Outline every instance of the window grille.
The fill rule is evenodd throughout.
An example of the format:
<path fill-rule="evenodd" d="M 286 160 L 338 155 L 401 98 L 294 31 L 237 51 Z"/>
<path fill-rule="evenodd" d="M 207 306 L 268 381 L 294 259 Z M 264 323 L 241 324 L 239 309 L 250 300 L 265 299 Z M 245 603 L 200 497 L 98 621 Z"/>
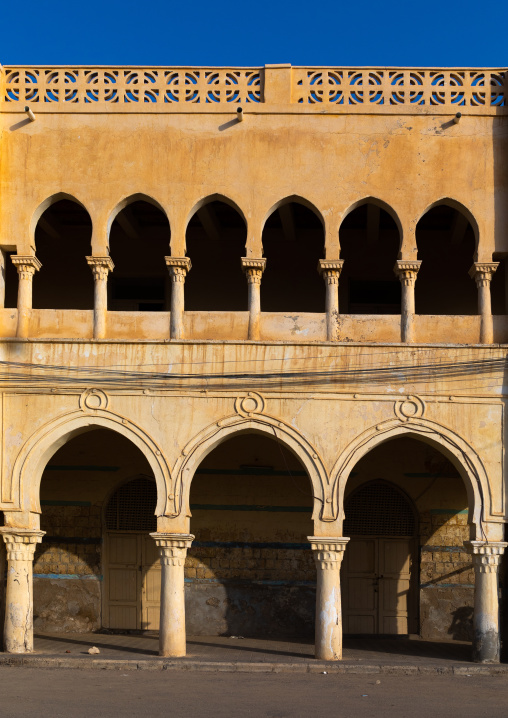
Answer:
<path fill-rule="evenodd" d="M 157 525 L 155 513 L 157 498 L 157 491 L 155 481 L 144 477 L 140 477 L 125 484 L 118 489 L 111 498 L 106 509 L 106 526 L 108 530 L 137 531 L 157 531 Z"/>
<path fill-rule="evenodd" d="M 415 520 L 414 513 L 410 504 L 400 491 L 383 481 L 371 481 L 353 493 L 345 502 L 344 536 L 368 535 L 375 536 L 413 536 L 415 532 Z"/>

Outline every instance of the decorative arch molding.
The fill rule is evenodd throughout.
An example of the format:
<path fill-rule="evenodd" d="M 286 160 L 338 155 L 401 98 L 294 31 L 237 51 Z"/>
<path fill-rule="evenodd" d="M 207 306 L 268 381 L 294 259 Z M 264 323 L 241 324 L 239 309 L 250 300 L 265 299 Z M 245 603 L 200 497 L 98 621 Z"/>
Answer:
<path fill-rule="evenodd" d="M 171 474 L 162 452 L 155 442 L 143 429 L 126 418 L 105 410 L 97 410 L 90 414 L 79 411 L 71 412 L 49 422 L 36 431 L 25 443 L 15 461 L 12 474 L 12 487 L 15 502 L 17 496 L 22 510 L 40 513 L 40 485 L 43 472 L 48 462 L 58 449 L 74 437 L 97 428 L 104 428 L 117 432 L 129 440 L 143 453 L 153 472 L 157 487 L 157 498 L 156 516 L 174 516 L 174 502 L 168 501 L 168 494 L 173 494 Z"/>
<path fill-rule="evenodd" d="M 475 217 L 467 207 L 457 200 L 450 197 L 445 196 L 431 203 L 419 216 L 416 221 L 415 226 L 417 229 L 418 222 L 431 210 L 438 206 L 445 205 L 456 210 L 466 218 L 472 226 L 475 237 L 475 246 L 478 247 L 479 239 L 479 227 Z"/>
<path fill-rule="evenodd" d="M 349 206 L 344 212 L 340 220 L 339 230 L 340 232 L 340 227 L 347 216 L 358 208 L 367 204 L 372 204 L 387 212 L 394 221 L 399 232 L 400 246 L 402 246 L 403 238 L 403 226 L 397 213 L 390 204 L 377 197 L 371 196 L 367 196 L 358 200 Z"/>
<path fill-rule="evenodd" d="M 84 209 L 90 218 L 91 219 L 90 213 L 82 202 L 72 195 L 64 192 L 58 192 L 45 199 L 36 209 L 32 215 L 30 222 L 30 237 L 32 242 L 34 242 L 36 227 L 41 217 L 48 208 L 59 201 L 66 200 L 72 201 Z"/>
<path fill-rule="evenodd" d="M 149 195 L 142 193 L 134 193 L 120 200 L 109 214 L 107 222 L 107 232 L 108 242 L 113 223 L 120 212 L 132 203 L 140 201 L 146 202 L 160 210 L 169 221 L 169 218 L 165 209 L 157 200 Z"/>
<path fill-rule="evenodd" d="M 221 202 L 228 205 L 238 213 L 244 222 L 248 231 L 248 222 L 244 212 L 236 202 L 228 196 L 217 193 L 214 194 L 206 195 L 196 202 L 188 214 L 185 223 L 185 230 L 186 230 L 191 219 L 202 207 L 213 202 Z"/>
<path fill-rule="evenodd" d="M 300 204 L 314 213 L 320 221 L 324 231 L 326 228 L 326 224 L 322 212 L 310 201 L 302 196 L 294 194 L 295 195 L 289 195 L 277 201 L 266 213 L 263 218 L 261 225 L 261 231 L 263 231 L 267 220 L 278 209 L 285 204 L 294 203 Z"/>
<path fill-rule="evenodd" d="M 345 487 L 351 471 L 360 459 L 379 445 L 395 438 L 412 437 L 435 447 L 449 459 L 461 474 L 465 484 L 470 511 L 469 522 L 476 526 L 477 536 L 481 536 L 481 525 L 488 517 L 492 498 L 487 475 L 483 463 L 473 448 L 456 433 L 440 424 L 424 419 L 410 419 L 402 424 L 393 420 L 388 420 L 368 429 L 351 442 L 339 457 L 330 474 L 330 483 L 335 507 L 343 507 Z M 489 507 L 485 506 L 488 497 Z"/>
<path fill-rule="evenodd" d="M 193 478 L 197 469 L 206 456 L 225 440 L 244 434 L 261 434 L 281 442 L 298 458 L 305 468 L 310 479 L 314 501 L 312 518 L 315 520 L 332 521 L 331 510 L 331 499 L 328 476 L 322 460 L 315 449 L 302 434 L 287 424 L 267 415 L 261 415 L 254 417 L 233 415 L 224 418 L 217 422 L 206 427 L 187 443 L 173 468 L 173 474 L 177 494 L 181 497 L 180 510 L 186 515 L 190 516 L 190 490 Z"/>

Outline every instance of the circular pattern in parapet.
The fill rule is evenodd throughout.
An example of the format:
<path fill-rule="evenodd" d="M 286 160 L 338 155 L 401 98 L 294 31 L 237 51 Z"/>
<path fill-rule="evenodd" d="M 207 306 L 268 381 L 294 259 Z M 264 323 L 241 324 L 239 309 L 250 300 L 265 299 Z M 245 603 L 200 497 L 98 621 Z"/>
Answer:
<path fill-rule="evenodd" d="M 421 418 L 424 414 L 426 406 L 424 401 L 418 396 L 414 395 L 410 395 L 405 398 L 395 402 L 394 410 L 398 419 L 405 422 L 417 418 Z"/>
<path fill-rule="evenodd" d="M 88 389 L 83 392 L 80 397 L 79 402 L 80 409 L 84 411 L 94 411 L 107 409 L 109 399 L 107 395 L 102 389 L 93 388 L 92 389 Z"/>
<path fill-rule="evenodd" d="M 260 394 L 253 392 L 249 392 L 246 396 L 238 397 L 235 402 L 235 411 L 242 416 L 249 417 L 255 414 L 263 413 L 265 406 L 265 400 Z"/>

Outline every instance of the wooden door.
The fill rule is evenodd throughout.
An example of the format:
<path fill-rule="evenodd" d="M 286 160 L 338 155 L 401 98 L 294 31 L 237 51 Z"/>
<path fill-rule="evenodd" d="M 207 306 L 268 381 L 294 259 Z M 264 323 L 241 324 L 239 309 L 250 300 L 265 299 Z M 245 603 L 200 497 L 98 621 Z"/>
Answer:
<path fill-rule="evenodd" d="M 161 566 L 157 547 L 155 542 L 152 537 L 144 535 L 142 543 L 142 591 L 141 604 L 142 608 L 141 623 L 142 630 L 159 630 L 160 617 Z"/>
<path fill-rule="evenodd" d="M 342 572 L 342 603 L 344 634 L 382 634 L 401 635 L 410 633 L 411 585 L 411 540 L 406 538 L 368 537 L 352 537 L 345 551 Z"/>
<path fill-rule="evenodd" d="M 117 629 L 136 629 L 140 627 L 139 622 L 141 606 L 140 575 L 140 545 L 139 536 L 135 534 L 110 533 L 108 537 L 107 558 L 107 604 L 105 625 L 110 628 Z"/>
<path fill-rule="evenodd" d="M 105 574 L 104 624 L 107 628 L 130 630 L 159 630 L 161 573 L 157 547 L 153 539 L 143 533 L 131 532 L 127 533 L 109 532 L 106 536 L 105 559 L 106 559 Z"/>

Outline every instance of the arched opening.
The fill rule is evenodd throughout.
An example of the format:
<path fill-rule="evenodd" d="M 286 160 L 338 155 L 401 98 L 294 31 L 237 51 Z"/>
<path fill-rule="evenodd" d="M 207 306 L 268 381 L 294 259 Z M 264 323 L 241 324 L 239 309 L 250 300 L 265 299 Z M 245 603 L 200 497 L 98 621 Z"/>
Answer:
<path fill-rule="evenodd" d="M 157 203 L 141 199 L 135 199 L 124 207 L 116 216 L 112 224 L 109 238 L 110 254 L 115 266 L 114 270 L 108 280 L 108 309 L 115 311 L 170 311 L 170 280 L 164 257 L 170 255 L 170 226 L 167 216 Z"/>
<path fill-rule="evenodd" d="M 400 282 L 393 273 L 400 246 L 400 233 L 394 217 L 384 208 L 375 202 L 365 201 L 347 214 L 340 227 L 339 234 L 341 257 L 344 261 L 339 284 L 339 304 L 342 313 L 357 314 L 400 314 L 401 292 Z"/>
<path fill-rule="evenodd" d="M 317 313 L 325 311 L 325 288 L 324 283 L 317 270 L 319 260 L 324 258 L 325 237 L 323 223 L 317 211 L 297 200 L 281 203 L 270 215 L 265 224 L 262 236 L 263 252 L 267 262 L 261 285 L 261 309 L 265 312 L 305 312 Z"/>
<path fill-rule="evenodd" d="M 36 255 L 42 266 L 40 270 L 35 273 L 33 281 L 33 309 L 93 309 L 93 277 L 85 257 L 91 254 L 91 242 L 92 226 L 91 219 L 86 209 L 78 202 L 66 198 L 51 204 L 40 217 L 35 228 L 35 239 Z M 17 299 L 13 290 L 8 288 L 6 295 L 6 306 L 16 306 Z"/>
<path fill-rule="evenodd" d="M 191 258 L 192 268 L 187 276 L 185 286 L 185 308 L 190 311 L 241 311 L 247 309 L 247 283 L 242 271 L 240 258 L 245 255 L 247 232 L 245 220 L 235 206 L 228 202 L 217 200 L 212 200 L 201 205 L 191 218 L 188 224 L 186 235 L 187 255 Z"/>
<path fill-rule="evenodd" d="M 424 214 L 417 224 L 416 231 L 416 240 L 418 251 L 418 259 L 422 261 L 415 285 L 415 308 L 417 314 L 447 315 L 472 315 L 478 312 L 478 297 L 476 285 L 468 273 L 473 263 L 476 242 L 474 229 L 465 212 L 446 203 L 439 203 Z"/>
<path fill-rule="evenodd" d="M 453 464 L 435 447 L 414 438 L 404 437 L 389 440 L 373 449 L 357 462 L 348 480 L 346 491 L 344 535 L 351 536 L 343 562 L 343 598 L 344 632 L 351 634 L 402 635 L 419 633 L 422 638 L 434 640 L 471 640 L 474 591 L 474 574 L 470 557 L 463 544 L 469 539 L 467 492 L 463 479 Z"/>
<path fill-rule="evenodd" d="M 34 566 L 34 631 L 47 633 L 90 632 L 105 628 L 133 629 L 158 627 L 158 592 L 155 617 L 147 599 L 157 590 L 157 562 L 154 578 L 151 568 L 156 561 L 156 543 L 147 536 L 156 524 L 154 513 L 157 494 L 150 465 L 142 452 L 127 438 L 112 430 L 97 428 L 75 436 L 57 450 L 49 460 L 43 472 L 40 490 L 41 514 L 41 529 L 46 533 L 36 552 Z"/>
<path fill-rule="evenodd" d="M 202 460 L 195 473 L 190 490 L 191 508 L 191 531 L 196 537 L 188 554 L 186 572 L 187 634 L 192 635 L 231 635 L 312 639 L 314 630 L 315 596 L 315 569 L 307 538 L 314 531 L 311 519 L 313 500 L 309 477 L 300 461 L 279 441 L 259 434 L 249 433 L 235 436 L 221 443 Z"/>

